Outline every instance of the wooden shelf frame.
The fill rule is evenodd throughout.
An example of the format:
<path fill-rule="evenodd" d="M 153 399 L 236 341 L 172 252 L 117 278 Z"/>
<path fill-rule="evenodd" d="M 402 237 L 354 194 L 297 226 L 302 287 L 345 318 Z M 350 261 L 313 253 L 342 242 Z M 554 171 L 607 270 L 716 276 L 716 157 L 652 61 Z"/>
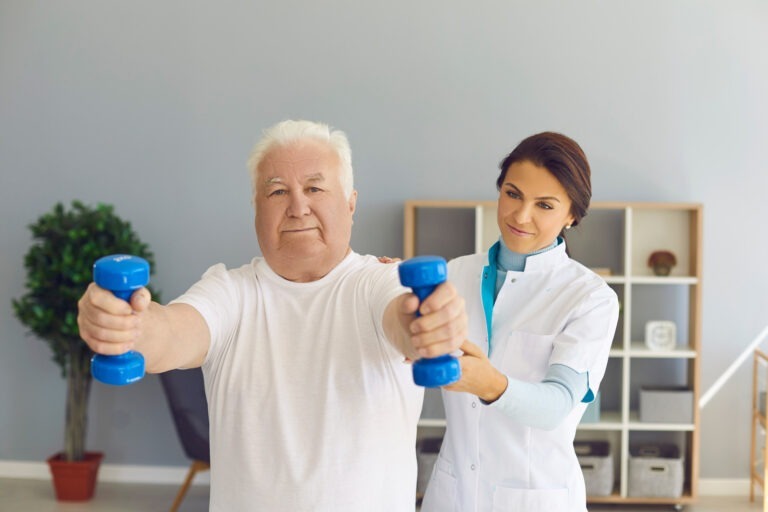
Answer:
<path fill-rule="evenodd" d="M 768 354 L 756 348 L 753 355 L 752 396 L 751 447 L 750 454 L 750 502 L 755 502 L 755 487 L 761 487 L 763 496 L 763 510 L 768 512 L 768 493 L 765 486 L 768 479 L 768 466 L 766 462 L 768 458 L 768 438 L 766 431 L 768 422 L 766 416 L 768 409 L 768 394 L 767 390 L 768 384 Z M 762 439 L 762 447 L 757 445 Z M 761 400 L 761 393 L 765 393 Z"/>

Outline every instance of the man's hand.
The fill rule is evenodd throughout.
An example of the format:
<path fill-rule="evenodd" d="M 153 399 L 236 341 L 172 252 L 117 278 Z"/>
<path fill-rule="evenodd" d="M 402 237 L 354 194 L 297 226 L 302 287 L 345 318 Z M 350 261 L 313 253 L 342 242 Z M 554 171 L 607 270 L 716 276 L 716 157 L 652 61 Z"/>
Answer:
<path fill-rule="evenodd" d="M 384 327 L 388 337 L 408 359 L 414 360 L 424 357 L 435 357 L 456 351 L 466 338 L 468 321 L 465 309 L 465 302 L 450 282 L 441 283 L 420 305 L 417 295 L 410 293 L 403 294 L 392 301 L 385 312 Z M 418 308 L 421 316 L 415 316 Z"/>
<path fill-rule="evenodd" d="M 459 359 L 461 370 L 461 379 L 453 384 L 444 387 L 444 389 L 452 391 L 466 392 L 477 396 L 487 402 L 492 402 L 498 399 L 504 392 L 507 386 L 507 377 L 495 368 L 480 347 L 469 341 L 465 341 L 460 348 L 464 353 Z"/>
<path fill-rule="evenodd" d="M 150 293 L 146 288 L 142 288 L 133 293 L 130 303 L 116 297 L 111 291 L 98 287 L 95 283 L 91 283 L 81 298 L 78 303 L 78 324 L 81 337 L 94 352 L 106 355 L 114 355 L 121 354 L 133 349 L 141 334 L 141 313 L 147 310 L 151 301 Z"/>

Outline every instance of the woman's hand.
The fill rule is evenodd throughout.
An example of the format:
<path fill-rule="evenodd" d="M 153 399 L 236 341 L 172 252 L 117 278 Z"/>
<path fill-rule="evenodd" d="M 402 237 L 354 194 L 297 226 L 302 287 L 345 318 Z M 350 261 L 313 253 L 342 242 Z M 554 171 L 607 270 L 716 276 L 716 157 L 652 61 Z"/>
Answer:
<path fill-rule="evenodd" d="M 387 264 L 392 263 L 396 263 L 402 261 L 400 258 L 394 258 L 386 256 L 379 256 L 377 258 L 380 263 L 384 263 Z"/>
<path fill-rule="evenodd" d="M 493 366 L 488 358 L 478 346 L 469 341 L 465 341 L 460 348 L 464 353 L 459 359 L 462 374 L 460 380 L 443 388 L 447 390 L 471 393 L 488 402 L 492 402 L 498 399 L 504 392 L 507 386 L 507 378 Z"/>

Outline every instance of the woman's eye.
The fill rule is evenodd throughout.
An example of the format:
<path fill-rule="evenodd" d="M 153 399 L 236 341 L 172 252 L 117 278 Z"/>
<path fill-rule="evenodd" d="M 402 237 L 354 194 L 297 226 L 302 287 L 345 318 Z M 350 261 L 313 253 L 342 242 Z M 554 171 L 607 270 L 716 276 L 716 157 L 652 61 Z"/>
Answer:
<path fill-rule="evenodd" d="M 550 210 L 554 208 L 548 203 L 543 202 L 538 205 L 543 209 Z"/>
<path fill-rule="evenodd" d="M 509 190 L 506 193 L 508 197 L 513 198 L 519 198 L 520 196 L 517 192 Z"/>

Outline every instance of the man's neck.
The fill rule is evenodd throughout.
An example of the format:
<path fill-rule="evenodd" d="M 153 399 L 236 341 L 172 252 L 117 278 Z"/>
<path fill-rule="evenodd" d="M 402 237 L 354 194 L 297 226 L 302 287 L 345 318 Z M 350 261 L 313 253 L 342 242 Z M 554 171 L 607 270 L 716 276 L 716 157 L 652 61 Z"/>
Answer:
<path fill-rule="evenodd" d="M 303 283 L 307 283 L 317 281 L 323 278 L 341 263 L 353 250 L 349 246 L 346 251 L 340 259 L 334 259 L 328 262 L 323 261 L 316 258 L 309 258 L 305 260 L 288 263 L 283 261 L 281 265 L 272 265 L 268 260 L 267 262 L 274 272 L 282 278 L 292 282 Z"/>

